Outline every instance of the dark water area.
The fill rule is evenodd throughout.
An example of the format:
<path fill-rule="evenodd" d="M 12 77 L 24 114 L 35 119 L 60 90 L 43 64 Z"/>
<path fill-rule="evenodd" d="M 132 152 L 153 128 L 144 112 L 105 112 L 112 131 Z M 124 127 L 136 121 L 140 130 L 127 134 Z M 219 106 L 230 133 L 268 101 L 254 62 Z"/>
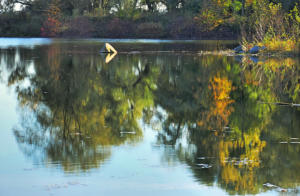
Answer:
<path fill-rule="evenodd" d="M 300 61 L 295 58 L 257 58 L 208 55 L 197 55 L 196 51 L 205 50 L 211 51 L 231 48 L 235 42 L 210 42 L 141 40 L 108 40 L 121 52 L 108 61 L 106 55 L 98 53 L 106 40 L 0 39 L 0 195 L 173 195 L 245 195 L 249 194 L 268 195 L 288 194 L 295 195 L 300 194 L 300 96 Z M 147 51 L 166 51 L 150 53 L 129 53 L 142 50 Z M 174 50 L 179 51 L 190 51 L 192 54 L 165 52 Z"/>

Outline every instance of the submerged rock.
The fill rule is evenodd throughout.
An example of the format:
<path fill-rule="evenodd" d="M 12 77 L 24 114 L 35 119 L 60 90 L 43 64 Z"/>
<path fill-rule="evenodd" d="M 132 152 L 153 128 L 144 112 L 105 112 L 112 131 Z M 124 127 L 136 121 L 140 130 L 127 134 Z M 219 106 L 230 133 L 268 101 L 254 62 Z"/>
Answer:
<path fill-rule="evenodd" d="M 260 51 L 260 47 L 259 46 L 255 46 L 251 48 L 249 52 L 252 54 L 256 54 Z"/>

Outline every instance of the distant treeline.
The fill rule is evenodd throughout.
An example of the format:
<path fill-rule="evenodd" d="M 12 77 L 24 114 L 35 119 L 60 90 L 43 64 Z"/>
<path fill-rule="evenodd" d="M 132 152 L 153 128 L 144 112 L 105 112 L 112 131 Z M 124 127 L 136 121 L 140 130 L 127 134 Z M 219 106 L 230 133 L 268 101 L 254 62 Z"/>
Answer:
<path fill-rule="evenodd" d="M 300 30 L 299 0 L 181 0 L 0 0 L 0 36 L 5 37 L 88 37 L 115 38 L 161 38 L 184 39 L 228 39 L 245 38 L 245 40 L 256 40 L 261 41 L 267 37 L 283 36 L 286 38 L 293 38 L 298 39 Z"/>
<path fill-rule="evenodd" d="M 14 37 L 18 36 L 25 37 L 87 37 L 114 38 L 156 38 L 161 39 L 165 38 L 178 39 L 236 39 L 239 34 L 239 27 L 228 24 L 220 25 L 220 26 L 209 31 L 204 31 L 190 17 L 176 16 L 171 16 L 165 15 L 161 16 L 157 16 L 157 19 L 145 17 L 141 17 L 139 20 L 135 20 L 124 18 L 114 17 L 97 17 L 85 16 L 69 17 L 64 19 L 65 26 L 58 30 L 51 30 L 43 25 L 43 20 L 37 16 L 29 16 L 25 13 L 20 13 L 0 18 L 0 36 L 5 37 Z"/>

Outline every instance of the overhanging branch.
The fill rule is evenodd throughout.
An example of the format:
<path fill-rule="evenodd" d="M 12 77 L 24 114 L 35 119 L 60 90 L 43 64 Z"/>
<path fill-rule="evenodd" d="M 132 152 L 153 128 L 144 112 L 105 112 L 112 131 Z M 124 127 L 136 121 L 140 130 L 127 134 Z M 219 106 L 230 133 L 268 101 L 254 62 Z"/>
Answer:
<path fill-rule="evenodd" d="M 28 1 L 25 1 L 15 0 L 14 3 L 18 3 L 19 4 L 28 6 L 32 6 L 32 3 Z"/>

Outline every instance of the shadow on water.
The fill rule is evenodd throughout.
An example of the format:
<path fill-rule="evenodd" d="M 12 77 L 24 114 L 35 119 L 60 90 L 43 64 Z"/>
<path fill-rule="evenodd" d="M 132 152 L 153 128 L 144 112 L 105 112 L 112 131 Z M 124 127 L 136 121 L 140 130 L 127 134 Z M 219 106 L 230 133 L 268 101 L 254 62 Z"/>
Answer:
<path fill-rule="evenodd" d="M 271 103 L 300 103 L 300 73 L 299 60 L 290 58 L 282 59 L 258 59 L 254 61 L 247 58 L 237 59 L 233 57 L 162 54 L 151 54 L 119 55 L 106 65 L 101 55 L 94 53 L 90 55 L 74 52 L 86 49 L 55 43 L 48 46 L 39 46 L 30 50 L 20 48 L 1 51 L 0 60 L 2 68 L 6 70 L 8 76 L 2 80 L 16 90 L 24 122 L 15 128 L 14 133 L 21 150 L 36 161 L 60 165 L 65 172 L 86 172 L 93 168 L 100 167 L 111 155 L 111 147 L 142 142 L 143 132 L 140 121 L 157 131 L 156 144 L 165 149 L 164 158 L 166 162 L 178 161 L 187 165 L 199 183 L 211 186 L 216 184 L 231 194 L 255 194 L 265 191 L 269 188 L 262 184 L 269 183 L 285 188 L 279 191 L 295 191 L 300 182 L 299 163 L 300 139 L 299 124 L 300 111 L 298 107 L 279 106 Z M 177 157 L 169 154 L 170 147 Z"/>

